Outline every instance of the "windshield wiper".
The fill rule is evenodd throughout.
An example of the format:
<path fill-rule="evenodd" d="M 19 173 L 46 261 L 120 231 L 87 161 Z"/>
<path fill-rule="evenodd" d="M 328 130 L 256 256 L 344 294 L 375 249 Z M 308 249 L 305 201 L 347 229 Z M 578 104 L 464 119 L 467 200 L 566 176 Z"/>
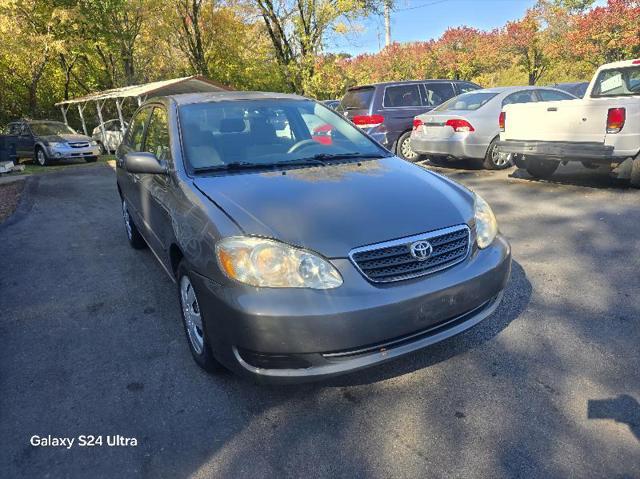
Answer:
<path fill-rule="evenodd" d="M 271 163 L 265 164 L 249 162 L 232 162 L 224 164 L 213 166 L 196 168 L 193 170 L 197 173 L 207 172 L 224 171 L 229 171 L 249 169 L 262 169 L 271 167 L 274 165 Z"/>
<path fill-rule="evenodd" d="M 299 161 L 316 161 L 323 162 L 335 160 L 350 159 L 375 159 L 384 158 L 391 155 L 383 155 L 378 153 L 368 154 L 357 152 L 353 153 L 333 154 L 325 153 L 317 154 L 310 157 L 304 158 Z"/>

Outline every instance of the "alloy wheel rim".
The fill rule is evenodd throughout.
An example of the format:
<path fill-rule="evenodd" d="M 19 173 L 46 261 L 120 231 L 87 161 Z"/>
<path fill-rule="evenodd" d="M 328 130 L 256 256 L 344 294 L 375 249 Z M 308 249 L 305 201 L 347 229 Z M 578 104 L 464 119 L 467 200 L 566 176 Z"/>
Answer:
<path fill-rule="evenodd" d="M 38 162 L 40 165 L 44 165 L 45 161 L 45 159 L 43 151 L 39 149 L 37 153 L 37 158 Z"/>
<path fill-rule="evenodd" d="M 512 159 L 512 154 L 508 153 L 500 152 L 496 145 L 494 146 L 491 155 L 491 159 L 495 166 L 501 167 L 506 165 L 510 163 Z"/>
<path fill-rule="evenodd" d="M 204 348 L 204 337 L 202 320 L 200 310 L 195 291 L 187 275 L 183 275 L 180 281 L 180 296 L 183 315 L 190 343 L 196 353 L 201 354 Z"/>
<path fill-rule="evenodd" d="M 408 159 L 413 159 L 418 155 L 411 149 L 410 144 L 410 138 L 407 138 L 402 142 L 401 147 L 401 152 L 403 156 L 404 157 Z"/>
<path fill-rule="evenodd" d="M 122 201 L 122 210 L 125 228 L 127 236 L 130 240 L 132 237 L 132 229 L 130 221 L 130 217 L 126 203 L 126 201 Z"/>

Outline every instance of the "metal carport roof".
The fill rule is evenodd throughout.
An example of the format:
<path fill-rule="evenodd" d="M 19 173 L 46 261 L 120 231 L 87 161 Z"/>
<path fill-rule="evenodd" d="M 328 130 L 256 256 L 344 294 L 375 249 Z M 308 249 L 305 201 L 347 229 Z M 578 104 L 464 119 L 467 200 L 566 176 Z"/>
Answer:
<path fill-rule="evenodd" d="M 65 123 L 67 123 L 67 111 L 74 103 L 77 107 L 85 135 L 88 134 L 84 116 L 84 109 L 89 102 L 95 102 L 101 129 L 104 138 L 105 134 L 102 113 L 102 108 L 107 100 L 114 100 L 117 108 L 121 129 L 124 133 L 125 125 L 122 113 L 122 105 L 124 100 L 128 98 L 136 98 L 138 105 L 150 97 L 171 95 L 185 93 L 207 92 L 231 90 L 231 89 L 199 75 L 191 76 L 153 82 L 144 84 L 121 87 L 94 93 L 56 103 L 56 106 L 60 106 Z"/>

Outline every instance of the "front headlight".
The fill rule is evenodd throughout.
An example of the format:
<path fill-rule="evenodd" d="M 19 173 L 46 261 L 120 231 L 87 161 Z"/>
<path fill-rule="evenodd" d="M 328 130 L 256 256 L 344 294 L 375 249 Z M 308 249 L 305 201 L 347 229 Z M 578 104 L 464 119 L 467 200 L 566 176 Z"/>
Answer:
<path fill-rule="evenodd" d="M 98 145 L 97 141 L 93 140 L 91 141 L 90 142 L 91 146 L 96 146 Z"/>
<path fill-rule="evenodd" d="M 339 287 L 342 283 L 342 279 L 339 273 L 328 261 L 309 251 L 293 247 L 278 241 L 263 238 L 238 236 L 226 238 L 216 244 L 216 253 L 218 262 L 223 272 L 230 278 L 253 286 L 281 288 L 300 288 L 329 289 Z"/>
<path fill-rule="evenodd" d="M 482 249 L 490 245 L 493 241 L 498 231 L 498 227 L 496 219 L 488 203 L 479 195 L 475 193 L 475 203 L 474 205 L 475 213 L 476 235 L 478 247 Z"/>
<path fill-rule="evenodd" d="M 51 148 L 62 148 L 66 146 L 66 143 L 62 142 L 49 142 L 48 145 Z"/>

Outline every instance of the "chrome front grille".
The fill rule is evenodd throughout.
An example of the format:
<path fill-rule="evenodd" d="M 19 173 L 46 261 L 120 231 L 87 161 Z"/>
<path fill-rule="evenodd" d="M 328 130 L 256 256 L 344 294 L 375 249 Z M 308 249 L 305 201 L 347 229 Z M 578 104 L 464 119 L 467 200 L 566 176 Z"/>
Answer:
<path fill-rule="evenodd" d="M 89 142 L 85 141 L 81 142 L 70 142 L 68 143 L 70 147 L 75 148 L 85 148 L 89 146 Z"/>
<path fill-rule="evenodd" d="M 469 253 L 471 244 L 471 232 L 468 226 L 464 225 L 452 227 L 391 241 L 353 249 L 349 256 L 361 273 L 372 282 L 390 282 L 417 277 L 436 272 L 454 265 L 465 259 Z M 425 259 L 418 259 L 412 252 L 412 244 L 427 242 L 431 245 L 431 253 Z"/>

